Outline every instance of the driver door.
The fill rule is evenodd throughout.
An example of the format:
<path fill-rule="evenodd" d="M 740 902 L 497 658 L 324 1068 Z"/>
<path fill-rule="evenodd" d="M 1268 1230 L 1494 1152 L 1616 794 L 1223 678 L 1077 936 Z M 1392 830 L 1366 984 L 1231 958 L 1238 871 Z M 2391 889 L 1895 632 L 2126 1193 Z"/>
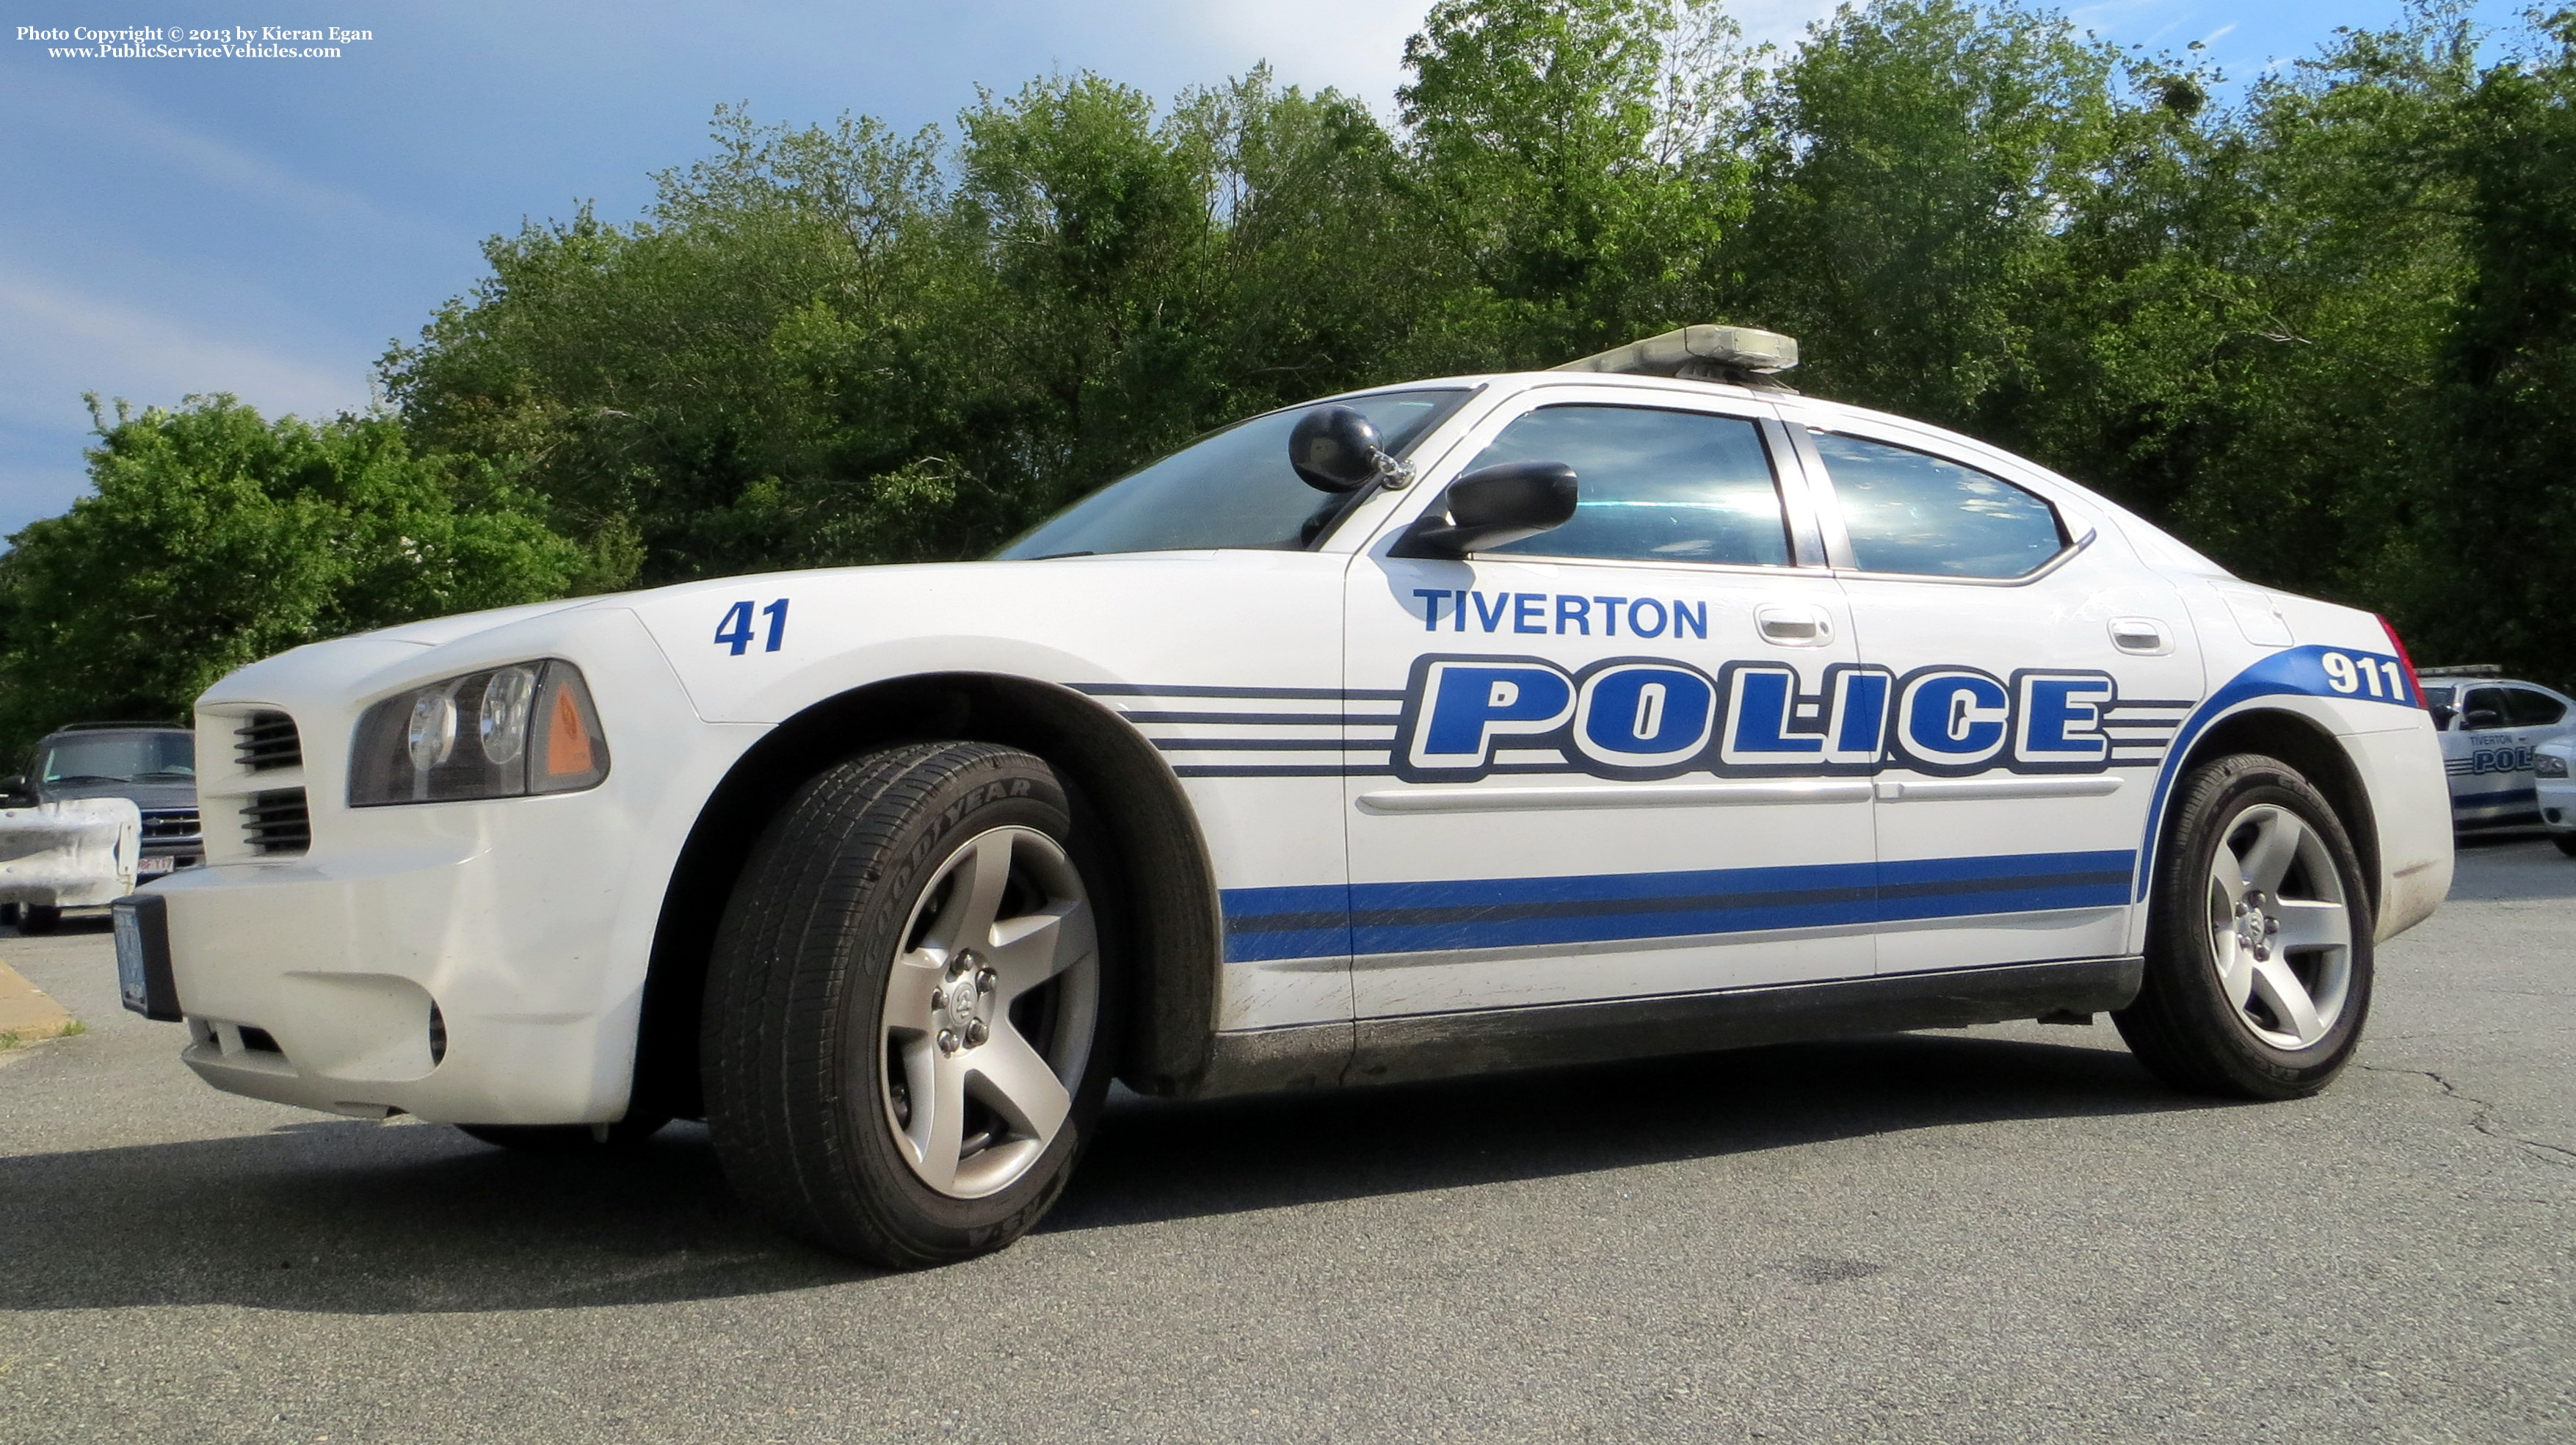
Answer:
<path fill-rule="evenodd" d="M 1856 660 L 1847 606 L 1815 540 L 1785 436 L 1769 405 L 1740 398 L 1680 396 L 1641 405 L 1637 390 L 1545 387 L 1482 422 L 1455 455 L 1472 468 L 1514 461 L 1570 463 L 1581 491 L 1575 518 L 1554 530 L 1457 560 L 1392 556 L 1402 525 L 1389 525 L 1352 561 L 1344 642 L 1352 711 L 1347 798 L 1354 1012 L 1363 1019 L 1683 993 L 1778 982 L 1867 976 L 1873 969 L 1872 735 L 1851 758 L 1829 727 Z"/>

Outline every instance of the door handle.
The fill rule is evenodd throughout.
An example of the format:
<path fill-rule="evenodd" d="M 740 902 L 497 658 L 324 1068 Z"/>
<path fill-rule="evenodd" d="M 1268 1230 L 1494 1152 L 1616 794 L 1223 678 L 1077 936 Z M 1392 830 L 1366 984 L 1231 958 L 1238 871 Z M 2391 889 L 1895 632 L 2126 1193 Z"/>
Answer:
<path fill-rule="evenodd" d="M 1778 645 L 1794 647 L 1816 647 L 1829 645 L 1833 639 L 1833 625 L 1830 617 L 1820 608 L 1769 604 L 1758 607 L 1755 612 L 1757 630 L 1764 640 Z"/>
<path fill-rule="evenodd" d="M 2164 655 L 2172 652 L 2172 641 L 2164 624 L 2157 619 L 2138 617 L 2121 617 L 2109 620 L 2109 631 L 2114 647 L 2124 652 L 2143 655 Z"/>

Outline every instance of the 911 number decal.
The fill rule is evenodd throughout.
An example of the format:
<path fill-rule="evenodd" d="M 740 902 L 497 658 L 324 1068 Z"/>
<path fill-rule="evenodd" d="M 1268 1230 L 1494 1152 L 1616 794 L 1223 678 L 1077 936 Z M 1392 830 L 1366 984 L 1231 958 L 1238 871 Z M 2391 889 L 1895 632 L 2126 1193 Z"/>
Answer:
<path fill-rule="evenodd" d="M 2367 696 L 2400 702 L 2408 701 L 2403 675 L 2398 663 L 2393 659 L 2352 656 L 2342 652 L 2328 651 L 2320 655 L 2319 662 L 2327 677 L 2328 686 L 2337 693 L 2348 695 L 2366 692 Z"/>
<path fill-rule="evenodd" d="M 732 656 L 743 656 L 756 636 L 753 624 L 755 604 L 751 599 L 731 603 L 712 638 L 716 645 L 729 647 Z M 779 598 L 757 609 L 768 620 L 764 652 L 778 652 L 783 646 L 790 599 Z"/>

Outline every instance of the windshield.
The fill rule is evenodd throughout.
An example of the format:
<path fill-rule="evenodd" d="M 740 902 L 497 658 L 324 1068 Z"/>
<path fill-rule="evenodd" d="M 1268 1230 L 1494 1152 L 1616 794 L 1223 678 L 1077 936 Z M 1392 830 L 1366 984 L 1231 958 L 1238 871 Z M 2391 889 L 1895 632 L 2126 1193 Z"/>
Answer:
<path fill-rule="evenodd" d="M 123 783 L 191 783 L 194 778 L 193 734 L 181 731 L 130 731 L 81 733 L 53 740 L 45 750 L 40 774 L 43 785 L 75 786 Z"/>
<path fill-rule="evenodd" d="M 1362 412 L 1377 429 L 1384 450 L 1398 457 L 1471 394 L 1466 388 L 1441 388 L 1384 393 L 1316 403 L 1257 416 L 1213 432 L 1095 492 L 999 551 L 998 559 L 1023 560 L 1055 556 L 1230 548 L 1293 550 L 1309 545 L 1352 498 L 1318 491 L 1299 478 L 1288 462 L 1288 436 L 1300 418 L 1318 406 L 1341 403 Z"/>

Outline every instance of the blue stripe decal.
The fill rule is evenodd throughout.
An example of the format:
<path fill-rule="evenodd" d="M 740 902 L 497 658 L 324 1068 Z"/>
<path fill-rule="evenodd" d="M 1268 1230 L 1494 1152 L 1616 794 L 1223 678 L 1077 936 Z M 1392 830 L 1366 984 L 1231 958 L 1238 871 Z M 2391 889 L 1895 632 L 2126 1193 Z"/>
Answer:
<path fill-rule="evenodd" d="M 2159 836 L 2162 817 L 2180 767 L 2200 733 L 2237 703 L 2265 695 L 2312 695 L 2344 701 L 2373 701 L 2410 709 L 2421 707 L 2417 700 L 2335 687 L 2322 662 L 2329 653 L 2341 654 L 2348 662 L 2367 659 L 2367 664 L 2399 665 L 2395 656 L 2358 649 L 2307 645 L 2272 653 L 2249 666 L 2203 701 L 2176 733 L 2165 759 L 2150 805 L 2134 885 L 2134 900 L 2144 901 L 2151 886 L 2151 862 Z"/>
<path fill-rule="evenodd" d="M 1902 921 L 2125 904 L 2136 855 L 2120 851 L 1626 874 L 1225 890 L 1228 961 L 1239 962 L 1483 948 L 1542 946 Z"/>
<path fill-rule="evenodd" d="M 2537 786 L 2478 793 L 2453 795 L 2451 801 L 2455 808 L 2519 803 L 2537 807 Z"/>

